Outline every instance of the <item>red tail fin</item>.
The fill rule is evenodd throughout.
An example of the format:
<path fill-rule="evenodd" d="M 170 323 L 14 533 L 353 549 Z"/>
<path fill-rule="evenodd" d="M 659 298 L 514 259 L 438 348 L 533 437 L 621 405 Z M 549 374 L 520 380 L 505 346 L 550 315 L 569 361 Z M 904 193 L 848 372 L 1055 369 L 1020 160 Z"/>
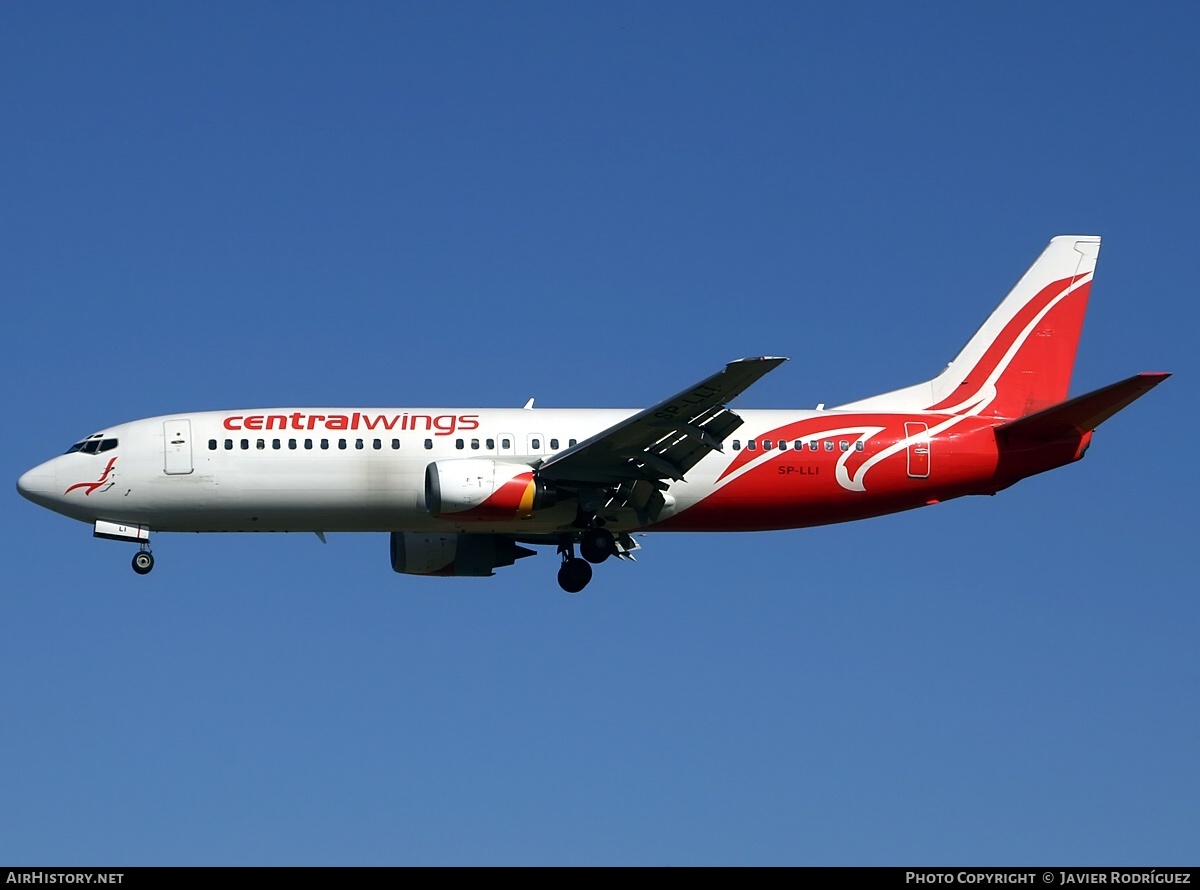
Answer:
<path fill-rule="evenodd" d="M 1066 400 L 1100 244 L 1098 236 L 1057 236 L 1048 246 L 957 356 L 938 377 L 925 383 L 839 407 L 844 408 L 891 411 L 930 411 L 1016 419 Z"/>

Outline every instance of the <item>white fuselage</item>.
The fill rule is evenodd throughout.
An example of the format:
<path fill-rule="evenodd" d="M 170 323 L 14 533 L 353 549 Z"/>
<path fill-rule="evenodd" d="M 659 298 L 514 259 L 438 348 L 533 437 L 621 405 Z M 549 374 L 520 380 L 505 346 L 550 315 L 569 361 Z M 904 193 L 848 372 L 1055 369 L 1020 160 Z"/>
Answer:
<path fill-rule="evenodd" d="M 94 435 L 97 440 L 118 442 L 111 449 L 94 453 L 78 450 L 52 459 L 21 477 L 21 491 L 46 507 L 80 520 L 139 524 L 157 531 L 444 531 L 548 533 L 573 521 L 576 506 L 565 503 L 526 519 L 493 524 L 436 519 L 426 509 L 424 489 L 426 467 L 433 461 L 478 457 L 529 465 L 593 436 L 637 412 L 625 409 L 416 409 L 285 408 L 166 415 L 117 425 Z M 698 463 L 683 481 L 671 483 L 669 504 L 659 520 L 675 515 L 710 492 L 732 455 L 717 452 Z M 745 411 L 739 436 L 751 436 L 816 414 L 802 411 Z M 631 510 L 623 513 L 617 527 L 634 528 L 640 524 Z"/>

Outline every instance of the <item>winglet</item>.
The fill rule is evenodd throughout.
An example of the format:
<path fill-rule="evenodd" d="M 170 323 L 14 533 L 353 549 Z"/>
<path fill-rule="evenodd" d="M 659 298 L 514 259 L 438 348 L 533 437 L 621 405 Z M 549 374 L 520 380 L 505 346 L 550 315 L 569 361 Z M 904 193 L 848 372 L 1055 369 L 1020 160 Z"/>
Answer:
<path fill-rule="evenodd" d="M 721 372 L 698 385 L 693 389 L 698 390 L 713 384 L 716 380 L 720 379 L 721 402 L 728 402 L 766 374 L 788 360 L 788 357 L 772 356 L 759 356 L 738 359 L 729 362 Z M 685 396 L 686 392 L 681 394 L 675 398 Z"/>

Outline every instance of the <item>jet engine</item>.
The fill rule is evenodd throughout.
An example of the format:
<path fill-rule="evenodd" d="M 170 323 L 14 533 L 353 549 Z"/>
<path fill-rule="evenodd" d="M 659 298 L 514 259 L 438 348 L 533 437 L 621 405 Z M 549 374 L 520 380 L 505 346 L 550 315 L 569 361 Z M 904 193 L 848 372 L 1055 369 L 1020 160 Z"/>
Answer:
<path fill-rule="evenodd" d="M 526 464 L 502 462 L 484 458 L 465 458 L 432 462 L 427 466 L 425 485 L 426 508 L 432 516 L 457 521 L 504 521 L 529 518 L 535 511 L 553 506 L 559 498 L 555 490 L 537 477 L 536 472 Z"/>
<path fill-rule="evenodd" d="M 521 546 L 507 536 L 488 534 L 452 534 L 392 532 L 390 546 L 392 569 L 398 573 L 445 576 L 491 576 L 494 568 L 512 565 L 517 559 L 532 555 L 536 552 Z"/>

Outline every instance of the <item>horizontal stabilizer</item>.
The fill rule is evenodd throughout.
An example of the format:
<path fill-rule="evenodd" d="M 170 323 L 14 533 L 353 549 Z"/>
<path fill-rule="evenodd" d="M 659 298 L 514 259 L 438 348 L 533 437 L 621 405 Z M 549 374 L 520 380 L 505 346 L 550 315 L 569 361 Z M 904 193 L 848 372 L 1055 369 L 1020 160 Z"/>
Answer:
<path fill-rule="evenodd" d="M 995 431 L 1009 438 L 1020 438 L 1046 441 L 1073 435 L 1081 435 L 1095 429 L 1103 422 L 1127 406 L 1171 375 L 1163 372 L 1145 372 L 1113 384 L 1001 425 Z"/>

